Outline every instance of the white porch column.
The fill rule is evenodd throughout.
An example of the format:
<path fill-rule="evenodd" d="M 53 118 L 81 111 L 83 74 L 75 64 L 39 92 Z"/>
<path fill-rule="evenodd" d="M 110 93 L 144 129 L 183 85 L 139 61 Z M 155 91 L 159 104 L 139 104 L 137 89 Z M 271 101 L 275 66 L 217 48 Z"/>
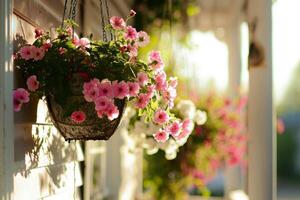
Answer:
<path fill-rule="evenodd" d="M 227 29 L 226 36 L 226 41 L 228 48 L 228 58 L 229 56 L 228 63 L 228 92 L 229 96 L 233 99 L 237 98 L 239 96 L 241 80 L 241 42 L 240 27 L 241 23 L 239 15 L 237 13 L 238 17 L 233 18 L 231 25 Z M 236 166 L 237 167 L 225 167 L 225 191 L 226 199 L 229 197 L 230 192 L 243 188 L 242 179 L 242 173 L 240 167 Z"/>
<path fill-rule="evenodd" d="M 106 187 L 108 190 L 109 195 L 109 199 L 114 200 L 120 199 L 119 198 L 119 189 L 121 185 L 122 178 L 121 165 L 122 160 L 121 154 L 122 156 L 121 148 L 123 144 L 122 136 L 121 135 L 119 131 L 117 130 L 111 138 L 107 141 L 106 142 L 107 151 L 106 156 L 107 156 L 106 161 L 107 167 L 106 165 L 107 174 L 106 181 L 107 179 Z"/>
<path fill-rule="evenodd" d="M 256 17 L 257 21 L 255 36 L 256 41 L 262 45 L 265 55 L 265 59 L 261 67 L 254 68 L 250 68 L 249 73 L 249 101 L 248 122 L 249 142 L 248 191 L 250 200 L 276 200 L 276 139 L 274 131 L 274 116 L 273 103 L 272 80 L 272 28 L 271 24 L 272 20 L 271 10 L 272 6 L 272 0 L 250 0 L 248 7 L 248 20 L 253 21 Z"/>
<path fill-rule="evenodd" d="M 0 200 L 9 200 L 14 198 L 12 197 L 13 189 L 14 148 L 13 115 L 12 99 L 13 79 L 13 73 L 12 54 L 13 50 L 12 41 L 12 0 L 1 0 L 0 3 Z"/>

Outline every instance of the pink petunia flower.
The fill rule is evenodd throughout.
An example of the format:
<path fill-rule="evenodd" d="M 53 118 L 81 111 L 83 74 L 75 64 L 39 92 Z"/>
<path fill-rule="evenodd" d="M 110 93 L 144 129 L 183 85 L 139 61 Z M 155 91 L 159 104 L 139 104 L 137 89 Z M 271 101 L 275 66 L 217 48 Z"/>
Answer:
<path fill-rule="evenodd" d="M 177 140 L 180 140 L 185 138 L 189 136 L 191 132 L 185 129 L 183 129 L 180 133 L 179 135 L 173 137 Z"/>
<path fill-rule="evenodd" d="M 28 60 L 33 58 L 34 54 L 34 52 L 32 50 L 32 46 L 25 46 L 21 48 L 19 52 L 21 57 L 25 60 Z"/>
<path fill-rule="evenodd" d="M 182 124 L 182 128 L 185 130 L 190 132 L 191 133 L 193 131 L 194 125 L 192 121 L 193 120 L 187 119 L 185 119 Z"/>
<path fill-rule="evenodd" d="M 162 142 L 162 143 L 166 142 L 169 138 L 169 133 L 167 131 L 163 130 L 160 130 L 153 135 L 154 139 L 158 142 Z"/>
<path fill-rule="evenodd" d="M 28 103 L 30 100 L 28 91 L 23 88 L 19 88 L 13 91 L 13 98 L 18 100 L 22 103 Z"/>
<path fill-rule="evenodd" d="M 131 58 L 136 57 L 137 57 L 138 53 L 138 46 L 134 45 L 127 45 L 127 48 L 128 54 Z"/>
<path fill-rule="evenodd" d="M 167 101 L 168 104 L 171 109 L 174 105 L 174 101 L 177 95 L 177 92 L 175 88 L 169 86 L 169 88 L 168 86 L 166 90 L 165 88 L 162 92 L 164 94 L 162 94 L 165 101 Z"/>
<path fill-rule="evenodd" d="M 109 120 L 113 120 L 117 118 L 119 116 L 119 112 L 118 107 L 113 104 L 109 104 L 107 108 L 106 109 L 106 113 Z"/>
<path fill-rule="evenodd" d="M 164 65 L 164 64 L 159 51 L 152 51 L 151 53 L 150 51 L 149 58 L 149 65 L 156 71 L 161 71 L 163 69 Z"/>
<path fill-rule="evenodd" d="M 163 92 L 164 91 L 168 88 L 167 87 L 166 75 L 164 71 L 160 71 L 155 77 L 155 81 L 156 89 Z"/>
<path fill-rule="evenodd" d="M 137 33 L 137 37 L 136 42 L 139 47 L 145 47 L 148 43 L 149 45 L 150 39 L 149 35 L 145 32 L 144 31 L 140 31 Z"/>
<path fill-rule="evenodd" d="M 154 121 L 156 123 L 161 125 L 169 121 L 169 117 L 166 111 L 165 111 L 161 109 L 157 110 L 154 114 L 153 122 Z"/>
<path fill-rule="evenodd" d="M 81 123 L 85 121 L 86 119 L 86 114 L 84 112 L 80 111 L 74 111 L 71 115 L 71 119 L 76 123 Z"/>
<path fill-rule="evenodd" d="M 172 136 L 176 136 L 175 137 L 179 135 L 181 130 L 182 124 L 178 121 L 173 122 L 169 127 L 168 125 L 168 130 Z"/>
<path fill-rule="evenodd" d="M 94 79 L 89 82 L 85 82 L 83 85 L 83 91 L 84 97 L 87 102 L 93 102 L 99 95 L 99 90 L 98 88 L 100 84 L 100 81 L 98 79 Z"/>
<path fill-rule="evenodd" d="M 177 87 L 178 83 L 177 77 L 170 77 L 169 80 L 169 86 L 175 88 Z"/>
<path fill-rule="evenodd" d="M 185 119 L 182 123 L 182 130 L 179 135 L 175 136 L 174 138 L 177 140 L 179 140 L 187 137 L 192 133 L 194 126 L 193 122 L 189 119 Z"/>
<path fill-rule="evenodd" d="M 127 85 L 128 83 L 129 95 L 132 97 L 134 97 L 138 95 L 140 88 L 139 84 L 136 82 L 128 82 Z"/>
<path fill-rule="evenodd" d="M 88 102 L 93 102 L 99 95 L 99 91 L 97 87 L 97 85 L 96 85 L 91 82 L 87 82 L 86 84 L 85 82 L 83 86 L 84 88 L 83 92 L 85 100 Z"/>
<path fill-rule="evenodd" d="M 123 53 L 125 53 L 127 50 L 127 46 L 125 45 L 123 46 L 121 46 L 119 50 Z"/>
<path fill-rule="evenodd" d="M 139 95 L 138 95 L 137 99 L 134 105 L 138 108 L 141 109 L 145 108 L 149 102 L 150 100 L 149 96 L 146 94 L 141 94 Z"/>
<path fill-rule="evenodd" d="M 77 34 L 75 32 L 74 35 L 72 39 L 72 43 L 77 47 L 80 46 L 80 40 Z"/>
<path fill-rule="evenodd" d="M 139 72 L 137 75 L 137 80 L 140 86 L 144 86 L 148 83 L 149 79 L 147 74 L 143 72 Z"/>
<path fill-rule="evenodd" d="M 98 118 L 103 118 L 105 114 L 105 111 L 101 110 L 98 110 L 97 113 Z"/>
<path fill-rule="evenodd" d="M 118 30 L 123 30 L 126 26 L 126 24 L 123 18 L 116 16 L 114 16 L 110 18 L 110 23 L 113 29 Z"/>
<path fill-rule="evenodd" d="M 22 88 L 19 88 L 13 91 L 13 102 L 14 110 L 15 112 L 19 112 L 21 110 L 23 103 L 28 103 L 30 99 L 29 98 L 29 94 L 26 90 Z"/>
<path fill-rule="evenodd" d="M 99 91 L 99 96 L 105 96 L 109 98 L 113 98 L 114 97 L 113 88 L 110 81 L 108 80 L 103 80 L 98 87 Z"/>
<path fill-rule="evenodd" d="M 148 85 L 146 88 L 147 93 L 146 91 L 146 93 L 149 98 L 152 98 L 153 97 L 155 92 L 155 87 L 156 89 L 155 85 Z"/>
<path fill-rule="evenodd" d="M 112 100 L 108 98 L 105 96 L 102 96 L 98 97 L 95 101 L 95 110 L 98 111 L 102 111 L 106 110 L 109 105 L 112 104 Z"/>
<path fill-rule="evenodd" d="M 84 97 L 87 102 L 93 102 L 99 95 L 98 89 L 96 88 L 92 88 L 92 89 L 87 91 L 87 92 L 84 93 Z"/>
<path fill-rule="evenodd" d="M 149 55 L 149 60 L 150 62 L 157 61 L 161 61 L 162 59 L 159 51 L 151 51 Z"/>
<path fill-rule="evenodd" d="M 39 87 L 39 81 L 37 81 L 37 76 L 35 75 L 33 75 L 29 77 L 26 82 L 27 84 L 28 89 L 33 92 L 37 90 Z"/>
<path fill-rule="evenodd" d="M 79 42 L 79 46 L 85 48 L 89 48 L 90 46 L 90 40 L 87 38 L 80 38 Z"/>
<path fill-rule="evenodd" d="M 66 48 L 60 47 L 58 50 L 60 55 L 64 54 L 67 50 Z"/>
<path fill-rule="evenodd" d="M 123 99 L 128 96 L 129 93 L 129 89 L 127 83 L 124 81 L 119 82 L 119 83 L 116 81 L 114 81 L 112 85 L 113 89 L 114 97 L 119 99 Z"/>
<path fill-rule="evenodd" d="M 230 166 L 234 166 L 241 162 L 243 155 L 243 150 L 238 148 L 234 146 L 230 147 L 228 150 L 229 158 L 227 162 Z"/>
<path fill-rule="evenodd" d="M 130 11 L 130 16 L 133 17 L 137 14 L 136 13 L 132 8 Z"/>
<path fill-rule="evenodd" d="M 23 103 L 18 99 L 17 98 L 13 98 L 13 102 L 14 110 L 15 112 L 19 112 L 21 110 Z"/>
<path fill-rule="evenodd" d="M 137 37 L 137 33 L 136 29 L 131 26 L 128 26 L 126 29 L 126 31 L 124 35 L 124 38 L 127 40 L 135 40 Z"/>
<path fill-rule="evenodd" d="M 35 32 L 35 38 L 37 38 L 43 35 L 43 30 L 39 28 L 36 28 L 34 32 Z"/>
<path fill-rule="evenodd" d="M 46 53 L 48 50 L 49 49 L 52 47 L 52 44 L 50 40 L 48 38 L 45 43 L 43 43 L 42 47 L 45 51 Z"/>
<path fill-rule="evenodd" d="M 35 61 L 42 60 L 45 54 L 45 52 L 44 48 L 40 48 L 33 46 L 32 45 L 33 57 L 33 58 Z"/>

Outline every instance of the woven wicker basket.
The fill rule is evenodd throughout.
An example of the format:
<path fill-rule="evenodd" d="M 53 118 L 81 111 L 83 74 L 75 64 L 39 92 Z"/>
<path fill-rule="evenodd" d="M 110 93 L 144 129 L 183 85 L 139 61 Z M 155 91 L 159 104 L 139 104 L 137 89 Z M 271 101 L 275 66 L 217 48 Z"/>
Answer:
<path fill-rule="evenodd" d="M 55 126 L 67 141 L 74 140 L 107 140 L 113 135 L 119 124 L 126 104 L 125 100 L 116 100 L 115 102 L 118 107 L 120 112 L 119 117 L 111 121 L 105 117 L 101 119 L 97 117 L 96 112 L 92 103 L 85 102 L 82 96 L 74 96 L 69 98 L 67 103 L 71 103 L 74 101 L 82 101 L 82 105 L 79 109 L 86 113 L 86 119 L 82 124 L 77 124 L 72 121 L 70 117 L 64 117 L 64 109 L 62 106 L 55 102 L 54 98 L 50 97 L 47 98 L 47 103 L 49 112 L 53 122 Z"/>
<path fill-rule="evenodd" d="M 85 112 L 86 116 L 86 120 L 82 123 L 78 124 L 71 120 L 70 116 L 66 116 L 65 112 L 64 107 L 56 102 L 54 97 L 50 95 L 46 97 L 47 104 L 50 116 L 55 126 L 67 141 L 74 140 L 107 140 L 113 135 L 119 124 L 126 106 L 126 100 L 120 100 L 116 99 L 115 104 L 119 110 L 119 117 L 111 121 L 105 117 L 101 119 L 98 117 L 93 103 L 86 102 L 82 94 L 82 87 L 83 83 L 81 79 L 75 74 L 73 74 L 73 79 L 70 81 L 72 93 L 73 95 L 67 98 L 66 105 L 81 105 L 77 109 Z"/>

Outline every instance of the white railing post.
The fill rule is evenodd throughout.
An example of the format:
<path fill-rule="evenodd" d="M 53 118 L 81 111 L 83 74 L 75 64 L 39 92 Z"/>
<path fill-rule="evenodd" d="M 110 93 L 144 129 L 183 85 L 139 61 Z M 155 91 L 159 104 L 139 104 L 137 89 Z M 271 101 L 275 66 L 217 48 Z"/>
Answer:
<path fill-rule="evenodd" d="M 240 93 L 241 79 L 241 43 L 240 26 L 241 24 L 240 17 L 236 17 L 238 18 L 233 19 L 231 24 L 229 25 L 227 34 L 226 41 L 228 48 L 228 89 L 227 91 L 230 98 L 234 99 L 238 97 Z M 228 199 L 230 192 L 243 188 L 242 179 L 242 174 L 241 170 L 239 166 L 231 167 L 229 166 L 225 168 L 225 187 L 224 187 L 226 199 Z"/>
<path fill-rule="evenodd" d="M 248 3 L 248 15 L 247 17 L 250 23 L 256 21 L 256 26 L 254 34 L 255 41 L 260 45 L 262 50 L 264 53 L 264 61 L 256 67 L 250 66 L 249 73 L 249 85 L 248 122 L 249 142 L 248 183 L 248 191 L 250 200 L 276 200 L 276 139 L 274 131 L 274 116 L 273 103 L 272 70 L 272 13 L 272 0 L 250 0 Z"/>
<path fill-rule="evenodd" d="M 0 3 L 0 70 L 0 200 L 8 200 L 13 199 L 13 179 L 14 157 L 14 140 L 13 117 L 12 97 L 13 81 L 13 69 L 12 54 L 13 50 L 12 39 L 12 0 L 1 0 Z"/>

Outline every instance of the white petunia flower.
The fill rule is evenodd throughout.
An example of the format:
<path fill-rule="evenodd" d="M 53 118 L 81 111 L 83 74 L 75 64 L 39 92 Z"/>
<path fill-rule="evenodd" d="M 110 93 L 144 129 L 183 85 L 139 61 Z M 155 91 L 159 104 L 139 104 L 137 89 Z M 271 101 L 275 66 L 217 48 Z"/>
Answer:
<path fill-rule="evenodd" d="M 207 115 L 205 111 L 197 110 L 195 115 L 194 120 L 195 121 L 197 125 L 203 125 L 207 120 Z"/>
<path fill-rule="evenodd" d="M 168 160 L 172 160 L 176 158 L 177 156 L 177 152 L 173 152 L 171 153 L 167 153 L 165 154 L 165 158 Z"/>
<path fill-rule="evenodd" d="M 196 109 L 195 105 L 192 101 L 188 100 L 181 100 L 177 105 L 177 109 L 178 109 L 180 114 L 185 118 L 193 119 L 195 115 L 196 111 Z"/>
<path fill-rule="evenodd" d="M 157 153 L 159 149 L 157 145 L 157 142 L 152 138 L 148 138 L 144 140 L 143 147 L 144 148 L 146 149 L 146 153 L 149 155 L 151 155 Z"/>
<path fill-rule="evenodd" d="M 176 140 L 176 142 L 178 146 L 182 146 L 186 143 L 189 136 L 189 135 L 185 137 L 180 139 L 181 140 Z"/>

